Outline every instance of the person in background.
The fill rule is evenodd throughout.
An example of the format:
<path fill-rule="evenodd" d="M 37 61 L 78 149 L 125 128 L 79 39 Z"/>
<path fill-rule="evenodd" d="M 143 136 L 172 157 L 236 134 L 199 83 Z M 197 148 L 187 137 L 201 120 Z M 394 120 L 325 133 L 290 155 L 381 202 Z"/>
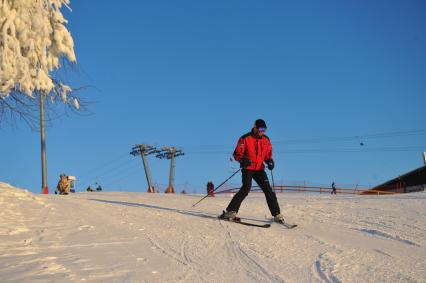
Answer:
<path fill-rule="evenodd" d="M 102 189 L 101 185 L 99 185 L 96 187 L 96 191 L 102 191 Z"/>
<path fill-rule="evenodd" d="M 70 185 L 68 181 L 67 177 L 65 174 L 61 174 L 60 177 L 60 179 L 55 190 L 55 194 L 66 195 L 68 195 L 70 191 Z"/>
<path fill-rule="evenodd" d="M 214 185 L 210 180 L 207 184 L 207 194 L 210 196 L 214 197 L 215 195 L 214 189 Z"/>
<path fill-rule="evenodd" d="M 335 182 L 332 182 L 332 189 L 331 194 L 335 194 L 336 196 L 337 193 L 335 185 Z"/>

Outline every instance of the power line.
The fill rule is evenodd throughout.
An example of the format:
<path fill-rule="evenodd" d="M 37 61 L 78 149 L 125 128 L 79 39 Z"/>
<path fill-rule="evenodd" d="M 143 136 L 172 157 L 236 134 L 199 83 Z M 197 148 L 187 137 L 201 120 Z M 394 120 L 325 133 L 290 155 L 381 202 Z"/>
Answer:
<path fill-rule="evenodd" d="M 113 164 L 117 161 L 123 159 L 123 158 L 128 156 L 127 154 L 123 154 L 123 153 L 118 156 L 106 162 L 87 170 L 80 174 L 80 175 L 85 176 L 90 175 L 94 175 L 92 174 L 88 174 L 94 172 L 95 172 L 106 167 L 111 164 Z M 85 179 L 84 177 L 83 179 Z"/>
<path fill-rule="evenodd" d="M 130 163 L 127 163 L 115 170 L 111 173 L 105 173 L 105 175 L 101 175 L 103 180 L 107 180 L 116 176 L 120 175 L 124 172 L 126 172 L 130 169 L 134 168 L 135 164 L 132 163 L 132 162 L 128 162 Z M 95 176 L 98 178 L 99 178 L 99 176 Z"/>
<path fill-rule="evenodd" d="M 348 136 L 340 137 L 329 137 L 319 138 L 301 139 L 285 140 L 279 141 L 275 141 L 274 144 L 280 144 L 280 143 L 289 145 L 290 144 L 316 143 L 326 143 L 330 142 L 349 141 L 357 141 L 369 139 L 380 139 L 385 138 L 402 137 L 409 136 L 426 135 L 426 130 L 415 130 L 411 131 L 401 131 L 395 132 L 379 133 L 363 135 Z"/>
<path fill-rule="evenodd" d="M 382 147 L 364 148 L 339 148 L 317 149 L 295 149 L 289 150 L 275 151 L 275 153 L 288 153 L 292 154 L 305 153 L 361 153 L 384 152 L 401 152 L 418 151 L 426 148 L 426 146 L 397 146 L 393 147 Z"/>
<path fill-rule="evenodd" d="M 103 171 L 98 174 L 94 174 L 88 177 L 84 178 L 83 177 L 81 181 L 80 182 L 85 185 L 83 187 L 92 183 L 94 181 L 89 181 L 94 179 L 96 180 L 100 177 L 102 177 L 105 179 L 104 175 L 109 175 L 106 178 L 117 175 L 117 172 L 123 169 L 124 168 L 128 168 L 130 164 L 131 166 L 132 164 L 132 160 L 125 160 L 125 161 L 118 164 L 114 164 L 116 165 L 113 167 Z"/>
<path fill-rule="evenodd" d="M 289 149 L 273 149 L 274 154 L 283 154 L 288 153 L 295 154 L 318 153 L 349 153 L 388 152 L 404 152 L 417 151 L 421 150 L 426 149 L 426 145 L 422 146 L 399 146 L 377 147 L 366 147 L 358 148 L 360 147 L 344 148 L 311 148 Z M 204 155 L 221 154 L 232 155 L 232 151 L 217 150 L 213 151 L 205 150 L 201 150 L 199 151 L 188 151 L 187 154 L 190 155 L 198 155 L 196 154 Z"/>
<path fill-rule="evenodd" d="M 113 184 L 117 183 L 119 181 L 123 180 L 123 179 L 135 174 L 141 171 L 140 170 L 138 167 L 136 170 L 133 170 L 122 176 L 112 180 L 112 181 L 106 183 L 105 187 L 108 187 L 112 185 Z"/>
<path fill-rule="evenodd" d="M 283 154 L 328 154 L 351 153 L 369 153 L 392 152 L 407 152 L 424 150 L 426 146 L 420 145 L 413 146 L 409 145 L 367 147 L 366 146 L 331 148 L 317 148 L 313 147 L 309 148 L 303 148 L 303 144 L 316 144 L 338 142 L 346 142 L 357 141 L 361 146 L 365 140 L 409 137 L 426 135 L 426 130 L 412 130 L 410 131 L 399 131 L 376 133 L 370 134 L 335 137 L 312 138 L 283 140 L 274 142 L 274 154 L 278 155 Z M 130 169 L 132 160 L 121 160 L 129 155 L 121 154 L 102 164 L 85 171 L 82 175 L 81 183 L 87 184 L 91 183 L 90 179 L 95 179 L 98 177 L 108 175 L 105 179 L 109 179 L 120 175 Z M 195 145 L 184 147 L 190 150 L 185 153 L 191 155 L 216 155 L 221 154 L 231 156 L 235 145 L 205 144 L 207 145 Z M 284 145 L 302 145 L 302 148 L 288 148 L 280 149 Z M 153 147 L 152 147 L 150 154 L 161 152 Z M 133 152 L 139 154 L 141 152 Z"/>
<path fill-rule="evenodd" d="M 384 139 L 389 138 L 400 137 L 417 136 L 426 135 L 426 129 L 421 130 L 399 131 L 367 134 L 346 136 L 336 137 L 308 138 L 294 139 L 281 140 L 275 141 L 272 143 L 277 144 L 291 145 L 295 144 L 318 143 L 342 142 L 357 141 L 364 141 L 368 139 Z M 189 145 L 184 148 L 189 149 L 188 153 L 196 151 L 212 151 L 217 150 L 232 149 L 236 145 L 226 144 L 208 144 L 204 145 Z"/>

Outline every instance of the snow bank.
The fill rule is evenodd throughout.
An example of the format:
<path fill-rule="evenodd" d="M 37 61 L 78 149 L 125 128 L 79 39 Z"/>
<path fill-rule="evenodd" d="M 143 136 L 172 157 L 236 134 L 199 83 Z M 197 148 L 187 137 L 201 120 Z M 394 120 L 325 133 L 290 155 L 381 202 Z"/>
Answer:
<path fill-rule="evenodd" d="M 229 203 L 230 195 L 206 199 L 194 209 L 190 207 L 201 196 L 136 193 L 83 193 L 66 196 L 48 195 L 36 195 L 0 182 L 0 277 L 2 282 L 426 282 L 426 194 L 421 193 L 408 195 L 379 197 L 375 196 L 338 197 L 297 194 L 279 194 L 279 200 L 284 214 L 290 222 L 299 224 L 299 228 L 288 230 L 274 224 L 268 229 L 248 227 L 213 219 Z M 260 223 L 269 221 L 270 217 L 263 195 L 252 193 L 241 206 L 240 214 L 243 218 Z"/>

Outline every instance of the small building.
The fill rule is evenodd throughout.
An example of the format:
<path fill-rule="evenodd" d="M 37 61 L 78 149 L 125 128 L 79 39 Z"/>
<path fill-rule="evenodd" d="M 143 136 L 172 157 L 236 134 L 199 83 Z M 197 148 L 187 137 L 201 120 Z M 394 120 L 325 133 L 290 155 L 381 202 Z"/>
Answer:
<path fill-rule="evenodd" d="M 76 177 L 74 176 L 67 176 L 67 179 L 70 186 L 70 191 L 71 193 L 75 193 L 76 187 Z"/>
<path fill-rule="evenodd" d="M 367 191 L 363 194 L 368 194 L 373 193 L 376 191 L 383 191 L 400 193 L 404 193 L 417 192 L 426 190 L 426 165 L 409 172 L 399 176 L 384 183 L 373 188 L 372 187 L 372 192 Z"/>

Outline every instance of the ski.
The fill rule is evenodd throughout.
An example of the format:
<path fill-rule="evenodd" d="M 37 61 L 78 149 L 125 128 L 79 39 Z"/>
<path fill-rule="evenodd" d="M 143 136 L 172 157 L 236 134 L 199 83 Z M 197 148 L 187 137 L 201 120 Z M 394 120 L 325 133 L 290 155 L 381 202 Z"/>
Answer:
<path fill-rule="evenodd" d="M 299 225 L 295 224 L 292 224 L 284 222 L 280 222 L 274 221 L 273 217 L 272 219 L 265 216 L 265 219 L 269 220 L 272 225 L 272 223 L 276 223 L 276 224 L 284 226 L 287 229 L 292 229 L 297 227 Z"/>
<path fill-rule="evenodd" d="M 242 221 L 240 217 L 239 219 L 238 217 L 232 220 L 223 218 L 224 217 L 218 216 L 219 221 L 220 220 L 223 220 L 229 222 L 235 223 L 247 226 L 263 228 L 267 228 L 271 227 L 271 224 L 257 224 L 249 222 Z"/>
<path fill-rule="evenodd" d="M 281 225 L 288 229 L 292 229 L 298 226 L 297 224 L 291 224 L 284 222 L 274 222 Z"/>

